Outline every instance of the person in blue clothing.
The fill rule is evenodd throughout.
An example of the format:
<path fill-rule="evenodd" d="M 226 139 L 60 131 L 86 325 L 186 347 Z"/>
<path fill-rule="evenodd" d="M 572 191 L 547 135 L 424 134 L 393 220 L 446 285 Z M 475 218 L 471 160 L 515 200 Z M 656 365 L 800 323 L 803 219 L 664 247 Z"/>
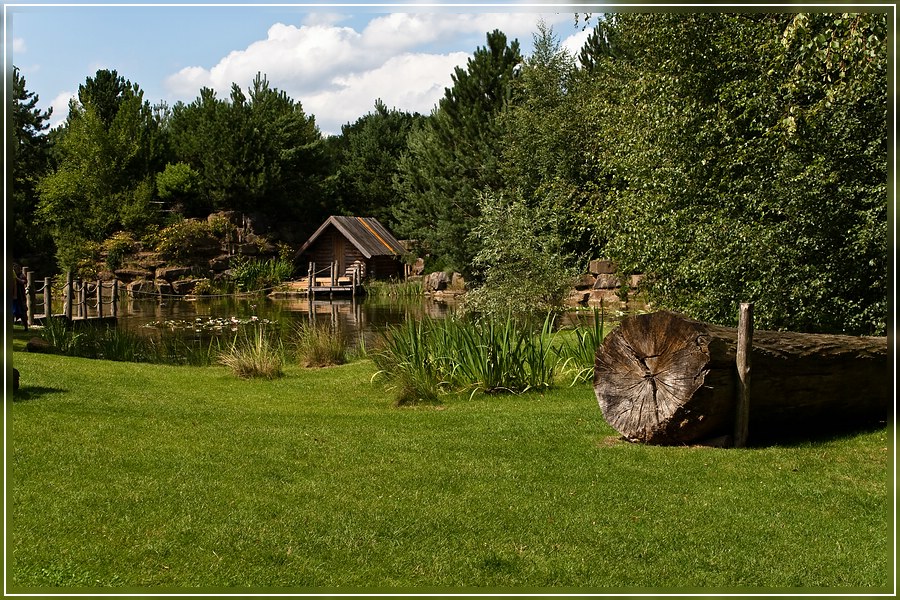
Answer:
<path fill-rule="evenodd" d="M 11 290 L 12 302 L 13 324 L 19 319 L 27 332 L 28 328 L 26 310 L 26 281 L 21 275 L 18 267 L 14 265 L 12 271 Z"/>

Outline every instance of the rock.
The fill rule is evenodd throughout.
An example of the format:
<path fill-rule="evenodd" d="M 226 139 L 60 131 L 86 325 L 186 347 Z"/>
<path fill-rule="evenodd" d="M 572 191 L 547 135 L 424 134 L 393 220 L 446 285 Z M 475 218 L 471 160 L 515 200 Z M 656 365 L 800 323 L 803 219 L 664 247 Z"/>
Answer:
<path fill-rule="evenodd" d="M 616 289 L 620 287 L 620 282 L 618 278 L 615 274 L 598 274 L 596 277 L 596 281 L 592 289 Z"/>
<path fill-rule="evenodd" d="M 157 288 L 154 282 L 146 279 L 141 279 L 133 281 L 127 285 L 126 289 L 129 294 L 135 297 L 142 298 L 158 296 Z"/>
<path fill-rule="evenodd" d="M 173 291 L 172 285 L 167 281 L 161 279 L 157 279 L 153 282 L 159 295 L 172 295 Z"/>
<path fill-rule="evenodd" d="M 574 306 L 587 304 L 589 300 L 590 296 L 590 292 L 576 290 L 572 290 L 566 300 L 566 304 L 570 306 Z"/>
<path fill-rule="evenodd" d="M 574 286 L 576 290 L 584 290 L 593 288 L 597 279 L 591 274 L 582 274 L 576 281 Z"/>
<path fill-rule="evenodd" d="M 149 270 L 141 268 L 130 267 L 128 268 L 123 268 L 115 270 L 115 277 L 124 282 L 129 284 L 134 281 L 148 279 L 153 277 L 153 272 Z"/>
<path fill-rule="evenodd" d="M 255 256 L 259 254 L 259 246 L 255 243 L 246 243 L 242 244 L 237 244 L 236 249 L 237 254 L 244 256 Z"/>
<path fill-rule="evenodd" d="M 423 275 L 425 268 L 425 262 L 423 258 L 418 258 L 415 262 L 412 267 L 412 275 L 419 276 Z"/>
<path fill-rule="evenodd" d="M 205 279 L 183 279 L 172 282 L 172 289 L 176 295 L 189 295 L 193 293 L 198 284 L 204 281 L 209 281 Z"/>
<path fill-rule="evenodd" d="M 630 287 L 633 289 L 637 289 L 642 282 L 644 278 L 644 274 L 634 274 L 630 276 Z"/>
<path fill-rule="evenodd" d="M 462 274 L 455 272 L 452 275 L 449 287 L 451 290 L 460 291 L 465 291 L 466 287 L 466 283 L 464 278 Z"/>
<path fill-rule="evenodd" d="M 37 337 L 32 337 L 26 344 L 25 348 L 27 352 L 47 354 L 51 354 L 56 352 L 56 348 L 44 339 Z"/>
<path fill-rule="evenodd" d="M 183 278 L 191 273 L 191 267 L 171 266 L 173 267 L 161 267 L 156 269 L 155 274 L 155 278 L 171 282 Z"/>
<path fill-rule="evenodd" d="M 227 270 L 230 266 L 231 256 L 227 254 L 221 255 L 209 260 L 209 268 L 215 272 L 220 273 Z"/>
<path fill-rule="evenodd" d="M 622 300 L 619 297 L 617 289 L 600 289 L 602 290 L 595 289 L 590 292 L 589 296 L 590 296 L 589 300 L 590 304 L 594 304 L 599 305 L 601 302 L 605 304 L 618 303 Z"/>
<path fill-rule="evenodd" d="M 614 274 L 616 271 L 616 265 L 612 261 L 595 259 L 590 261 L 589 266 L 589 272 L 594 275 L 607 274 Z"/>
<path fill-rule="evenodd" d="M 425 292 L 429 292 L 442 291 L 447 288 L 449 279 L 446 273 L 441 271 L 431 273 L 426 276 L 424 282 Z"/>

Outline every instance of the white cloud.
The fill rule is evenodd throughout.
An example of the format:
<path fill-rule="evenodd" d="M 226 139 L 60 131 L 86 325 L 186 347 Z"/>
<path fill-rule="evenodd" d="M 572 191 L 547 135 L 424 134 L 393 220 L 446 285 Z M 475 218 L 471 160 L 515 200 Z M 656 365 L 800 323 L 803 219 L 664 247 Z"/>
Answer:
<path fill-rule="evenodd" d="M 574 17 L 565 14 L 509 13 L 464 13 L 432 12 L 400 12 L 373 17 L 361 31 L 340 24 L 347 18 L 339 14 L 317 13 L 307 17 L 301 26 L 277 23 L 270 27 L 265 38 L 228 54 L 212 67 L 189 66 L 168 77 L 164 83 L 171 99 L 194 100 L 202 87 L 210 87 L 225 96 L 234 82 L 246 89 L 257 73 L 263 73 L 273 87 L 283 90 L 302 103 L 306 113 L 315 115 L 321 129 L 329 134 L 338 132 L 341 125 L 369 112 L 379 96 L 388 105 L 404 110 L 428 113 L 443 93 L 455 66 L 463 64 L 476 47 L 485 45 L 485 33 L 499 28 L 511 39 L 519 39 L 523 46 L 529 45 L 538 20 L 542 17 L 548 25 L 570 21 Z"/>
<path fill-rule="evenodd" d="M 577 58 L 587 39 L 591 33 L 591 30 L 587 30 L 581 31 L 570 36 L 561 42 L 561 46 L 571 54 Z"/>
<path fill-rule="evenodd" d="M 63 123 L 68 116 L 69 102 L 72 98 L 77 98 L 77 93 L 65 91 L 58 94 L 49 104 L 53 111 L 48 123 L 51 128 L 53 128 Z"/>
<path fill-rule="evenodd" d="M 24 39 L 20 37 L 13 37 L 13 44 L 12 48 L 14 53 L 22 53 L 26 52 L 26 44 Z"/>

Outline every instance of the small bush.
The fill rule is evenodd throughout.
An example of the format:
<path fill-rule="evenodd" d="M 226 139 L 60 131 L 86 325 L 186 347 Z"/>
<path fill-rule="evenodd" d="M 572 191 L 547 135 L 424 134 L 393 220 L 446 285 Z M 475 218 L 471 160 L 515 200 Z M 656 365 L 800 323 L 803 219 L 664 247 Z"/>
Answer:
<path fill-rule="evenodd" d="M 274 287 L 291 278 L 294 268 L 292 263 L 283 259 L 260 260 L 256 259 L 243 259 L 238 257 L 232 259 L 230 268 L 231 280 L 234 284 L 237 291 L 247 292 L 262 291 Z"/>
<path fill-rule="evenodd" d="M 283 375 L 283 346 L 279 339 L 268 334 L 263 327 L 257 327 L 255 333 L 249 333 L 245 330 L 237 334 L 232 344 L 219 354 L 218 362 L 227 367 L 236 375 L 243 378 L 260 378 L 273 379 Z"/>
<path fill-rule="evenodd" d="M 178 262 L 185 262 L 192 258 L 196 258 L 198 254 L 211 253 L 218 249 L 219 243 L 207 222 L 193 219 L 185 219 L 176 222 L 160 231 L 157 235 L 156 251 L 166 260 Z"/>
<path fill-rule="evenodd" d="M 111 272 L 121 267 L 124 257 L 136 249 L 136 242 L 133 236 L 128 232 L 120 232 L 116 233 L 101 244 L 101 249 L 107 254 L 106 265 Z"/>

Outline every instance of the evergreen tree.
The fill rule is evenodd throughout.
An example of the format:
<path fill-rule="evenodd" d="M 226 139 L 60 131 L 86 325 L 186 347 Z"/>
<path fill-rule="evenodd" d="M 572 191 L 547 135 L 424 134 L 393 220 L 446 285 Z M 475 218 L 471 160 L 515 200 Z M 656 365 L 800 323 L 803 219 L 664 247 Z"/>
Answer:
<path fill-rule="evenodd" d="M 13 66 L 13 104 L 11 113 L 14 142 L 11 147 L 12 153 L 12 192 L 9 207 L 12 219 L 11 244 L 12 255 L 17 258 L 27 254 L 47 252 L 51 247 L 49 238 L 35 226 L 35 215 L 38 199 L 36 188 L 37 182 L 46 172 L 49 167 L 49 146 L 46 132 L 49 127 L 48 121 L 52 113 L 52 108 L 43 111 L 38 107 L 39 97 L 36 93 L 27 90 L 25 79 L 18 68 Z"/>
<path fill-rule="evenodd" d="M 446 267 L 470 273 L 471 261 L 477 249 L 468 235 L 480 217 L 478 202 L 481 191 L 501 188 L 499 165 L 502 131 L 498 116 L 511 98 L 514 67 L 522 61 L 517 40 L 508 44 L 505 34 L 497 30 L 487 34 L 487 45 L 477 49 L 465 68 L 457 67 L 452 77 L 453 85 L 447 89 L 438 106 L 422 128 L 411 132 L 407 152 L 401 159 L 397 187 L 403 200 L 394 210 L 401 234 L 419 240 Z"/>

